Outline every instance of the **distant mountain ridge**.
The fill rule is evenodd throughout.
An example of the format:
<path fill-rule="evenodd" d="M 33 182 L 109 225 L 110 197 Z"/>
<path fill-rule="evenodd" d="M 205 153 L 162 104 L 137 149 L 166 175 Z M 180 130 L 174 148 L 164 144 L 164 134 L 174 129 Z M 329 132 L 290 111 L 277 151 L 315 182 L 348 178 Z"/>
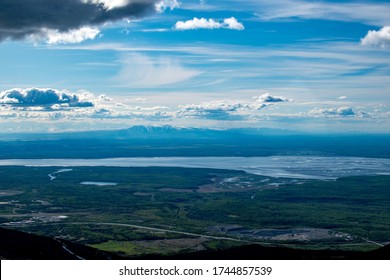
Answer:
<path fill-rule="evenodd" d="M 222 130 L 199 128 L 182 128 L 170 126 L 134 126 L 126 129 L 52 133 L 12 134 L 0 134 L 0 159 L 25 158 L 92 158 L 125 157 L 217 156 L 245 156 L 300 155 L 369 157 L 390 158 L 390 134 L 313 134 L 302 132 L 264 128 L 238 128 Z"/>
<path fill-rule="evenodd" d="M 149 126 L 137 125 L 125 129 L 109 130 L 100 130 L 84 131 L 70 132 L 48 133 L 18 133 L 0 134 L 0 140 L 42 140 L 65 139 L 69 139 L 80 138 L 84 139 L 89 138 L 117 138 L 121 139 L 126 138 L 168 138 L 172 137 L 187 138 L 201 137 L 202 138 L 210 138 L 221 137 L 224 135 L 281 135 L 306 134 L 302 132 L 295 132 L 284 130 L 265 128 L 239 128 L 222 130 L 201 128 L 184 128 L 167 125 L 163 126 Z"/>

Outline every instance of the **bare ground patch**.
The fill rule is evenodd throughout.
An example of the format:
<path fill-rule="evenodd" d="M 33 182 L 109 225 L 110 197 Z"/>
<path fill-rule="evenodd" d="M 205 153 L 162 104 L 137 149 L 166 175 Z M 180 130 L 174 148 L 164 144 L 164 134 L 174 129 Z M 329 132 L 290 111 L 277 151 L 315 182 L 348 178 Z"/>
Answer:
<path fill-rule="evenodd" d="M 169 239 L 153 240 L 134 241 L 133 243 L 141 247 L 142 247 L 150 249 L 154 248 L 158 249 L 162 251 L 171 252 L 179 251 L 187 249 L 196 250 L 203 250 L 204 248 L 202 244 L 207 239 L 203 238 L 181 238 L 177 239 Z"/>
<path fill-rule="evenodd" d="M 252 239 L 262 240 L 277 241 L 310 241 L 314 240 L 337 239 L 341 239 L 345 241 L 352 241 L 353 239 L 351 235 L 345 233 L 335 232 L 327 229 L 317 228 L 304 228 L 282 229 L 249 229 L 245 227 L 234 225 L 220 225 L 218 226 L 209 227 L 209 232 L 214 233 L 225 234 L 235 236 L 239 238 Z"/>
<path fill-rule="evenodd" d="M 18 195 L 23 193 L 22 191 L 10 190 L 0 190 L 0 196 L 11 196 Z"/>

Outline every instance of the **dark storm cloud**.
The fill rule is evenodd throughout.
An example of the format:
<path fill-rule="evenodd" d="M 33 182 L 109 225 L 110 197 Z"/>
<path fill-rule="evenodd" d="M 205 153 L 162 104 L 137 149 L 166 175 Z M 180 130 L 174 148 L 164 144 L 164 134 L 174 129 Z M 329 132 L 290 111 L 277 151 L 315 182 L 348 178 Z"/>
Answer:
<path fill-rule="evenodd" d="M 0 104 L 4 104 L 9 105 L 15 107 L 22 107 L 41 106 L 46 107 L 51 106 L 56 104 L 61 105 L 65 105 L 69 107 L 93 107 L 94 105 L 92 101 L 87 99 L 86 97 L 78 94 L 62 92 L 55 89 L 48 89 L 30 88 L 28 89 L 13 89 L 1 92 L 0 95 Z"/>
<path fill-rule="evenodd" d="M 128 19 L 141 17 L 156 11 L 155 5 L 157 0 L 130 1 L 124 6 L 108 9 L 101 4 L 92 3 L 95 1 L 71 0 L 0 0 L 0 41 L 7 39 L 22 39 L 28 35 L 39 34 L 44 29 L 52 29 L 64 32 L 73 29 L 77 29 L 83 26 L 96 25 L 100 25 L 104 23 L 128 18 Z"/>

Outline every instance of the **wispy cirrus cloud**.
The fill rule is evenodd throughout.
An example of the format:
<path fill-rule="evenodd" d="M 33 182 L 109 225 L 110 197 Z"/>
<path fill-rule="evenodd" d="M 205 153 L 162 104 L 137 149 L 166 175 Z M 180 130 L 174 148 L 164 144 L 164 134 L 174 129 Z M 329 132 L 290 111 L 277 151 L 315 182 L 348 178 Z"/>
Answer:
<path fill-rule="evenodd" d="M 195 86 L 200 82 L 204 84 L 206 91 L 216 91 L 223 86 L 230 89 L 228 98 L 240 98 L 237 96 L 231 97 L 231 93 L 235 90 L 245 90 L 256 89 L 260 86 L 267 91 L 277 92 L 285 96 L 293 96 L 291 91 L 296 91 L 307 95 L 308 101 L 318 100 L 328 100 L 327 96 L 334 94 L 334 98 L 344 95 L 350 97 L 359 95 L 360 102 L 366 101 L 370 103 L 373 99 L 367 97 L 367 90 L 370 90 L 371 94 L 382 101 L 387 98 L 390 81 L 388 77 L 390 60 L 386 49 L 379 48 L 374 51 L 369 48 L 364 48 L 356 42 L 333 42 L 320 44 L 312 43 L 295 43 L 294 45 L 262 46 L 209 44 L 205 46 L 200 44 L 154 45 L 96 44 L 55 47 L 95 51 L 102 51 L 109 50 L 121 53 L 132 52 L 142 53 L 149 57 L 154 57 L 158 52 L 161 57 L 186 57 L 186 63 L 197 66 L 194 70 L 202 73 L 191 86 Z M 221 81 L 218 87 L 208 86 L 216 81 Z M 182 87 L 178 91 L 190 91 L 190 87 Z M 375 88 L 375 92 L 370 89 Z"/>
<path fill-rule="evenodd" d="M 138 54 L 127 54 L 122 57 L 121 61 L 122 67 L 117 76 L 113 80 L 119 83 L 123 86 L 134 87 L 147 87 L 145 88 L 169 85 L 179 83 L 188 80 L 201 74 L 199 70 L 188 68 L 184 66 L 177 60 L 171 57 L 160 57 L 153 59 L 149 56 Z"/>
<path fill-rule="evenodd" d="M 267 9 L 263 12 L 259 11 L 258 15 L 262 20 L 292 19 L 296 18 L 307 19 L 316 19 L 341 21 L 362 22 L 371 25 L 382 25 L 389 22 L 388 14 L 390 13 L 390 6 L 383 4 L 366 3 L 362 2 L 358 3 L 349 2 L 345 3 L 335 2 L 328 2 L 324 1 L 320 2 L 316 1 L 274 1 L 263 6 Z"/>
<path fill-rule="evenodd" d="M 182 9 L 196 9 L 200 11 L 205 9 L 215 11 L 229 10 L 230 7 L 234 6 L 236 10 L 254 13 L 259 20 L 266 21 L 279 21 L 303 19 L 314 19 L 364 23 L 369 25 L 384 26 L 390 24 L 390 6 L 385 2 L 374 3 L 371 1 L 340 2 L 332 1 L 293 0 L 275 0 L 271 1 L 263 0 L 250 0 L 246 1 L 236 0 L 228 0 L 224 1 L 213 1 L 202 6 L 198 1 L 189 1 L 189 3 L 184 3 Z M 196 5 L 194 2 L 198 2 Z"/>

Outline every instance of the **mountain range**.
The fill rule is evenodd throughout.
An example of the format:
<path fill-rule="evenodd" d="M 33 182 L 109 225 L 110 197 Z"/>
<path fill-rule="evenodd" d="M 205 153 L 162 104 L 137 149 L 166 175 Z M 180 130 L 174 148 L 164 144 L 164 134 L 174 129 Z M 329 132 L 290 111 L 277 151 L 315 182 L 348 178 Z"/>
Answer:
<path fill-rule="evenodd" d="M 0 134 L 0 158 L 93 158 L 116 157 L 204 156 L 258 156 L 291 155 L 342 156 L 373 157 L 390 158 L 390 134 L 311 134 L 286 130 L 246 128 L 221 130 L 198 128 L 180 128 L 169 126 L 134 126 L 126 129 L 70 132 L 59 133 L 7 134 Z"/>

